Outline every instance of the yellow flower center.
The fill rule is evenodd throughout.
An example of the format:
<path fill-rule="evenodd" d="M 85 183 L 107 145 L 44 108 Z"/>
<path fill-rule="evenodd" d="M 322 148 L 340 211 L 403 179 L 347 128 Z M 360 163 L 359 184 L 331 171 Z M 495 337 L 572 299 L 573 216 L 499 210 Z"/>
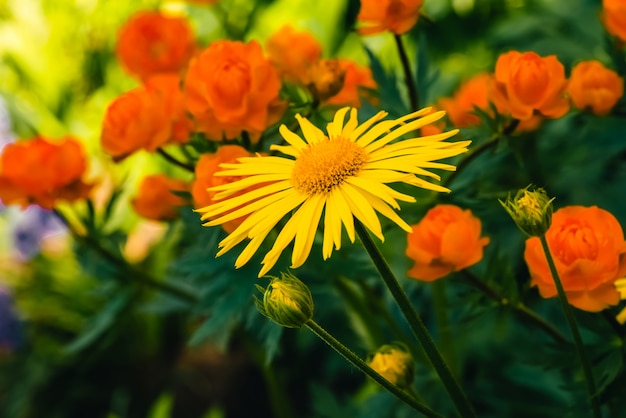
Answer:
<path fill-rule="evenodd" d="M 534 218 L 541 219 L 542 215 L 542 209 L 536 197 L 535 197 L 528 193 L 525 193 L 524 196 L 519 199 L 517 203 L 520 208 L 526 216 Z"/>
<path fill-rule="evenodd" d="M 346 178 L 359 172 L 366 160 L 367 154 L 364 149 L 347 138 L 339 137 L 331 139 L 326 139 L 311 145 L 302 151 L 295 163 L 291 178 L 292 184 L 297 191 L 308 194 L 328 193 L 334 188 L 343 183 Z"/>

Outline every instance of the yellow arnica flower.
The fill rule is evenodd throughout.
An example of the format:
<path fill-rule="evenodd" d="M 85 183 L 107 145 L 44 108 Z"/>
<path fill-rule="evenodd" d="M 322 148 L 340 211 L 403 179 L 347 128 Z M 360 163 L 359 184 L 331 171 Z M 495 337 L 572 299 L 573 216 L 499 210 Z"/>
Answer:
<path fill-rule="evenodd" d="M 332 122 L 328 123 L 326 134 L 300 115 L 296 115 L 302 131 L 303 138 L 282 125 L 279 131 L 289 145 L 272 145 L 271 149 L 287 156 L 260 156 L 239 158 L 237 163 L 220 165 L 223 170 L 215 174 L 221 176 L 247 176 L 240 180 L 208 189 L 216 193 L 213 204 L 200 209 L 205 226 L 215 226 L 248 215 L 241 225 L 219 243 L 218 257 L 246 239 L 251 239 L 234 264 L 238 268 L 248 262 L 274 227 L 288 214 L 293 213 L 279 232 L 271 249 L 264 257 L 259 277 L 263 276 L 274 266 L 284 249 L 295 240 L 292 256 L 292 269 L 301 266 L 309 256 L 320 219 L 324 219 L 322 252 L 324 260 L 331 256 L 333 248 L 341 249 L 342 223 L 351 242 L 355 240 L 354 216 L 383 242 L 384 238 L 376 211 L 394 222 L 409 233 L 412 228 L 394 212 L 400 209 L 398 201 L 415 202 L 415 198 L 392 189 L 388 183 L 404 183 L 430 190 L 448 192 L 446 188 L 428 182 L 416 176 L 430 177 L 439 180 L 439 176 L 426 169 L 454 170 L 455 166 L 434 161 L 458 155 L 466 151 L 470 141 L 443 142 L 458 133 L 458 129 L 436 135 L 398 140 L 403 136 L 416 133 L 422 127 L 444 117 L 444 112 L 429 113 L 432 109 L 426 108 L 394 120 L 383 120 L 388 112 L 381 111 L 362 124 L 357 123 L 357 109 L 346 107 L 337 111 Z M 236 195 L 252 186 L 251 191 Z"/>

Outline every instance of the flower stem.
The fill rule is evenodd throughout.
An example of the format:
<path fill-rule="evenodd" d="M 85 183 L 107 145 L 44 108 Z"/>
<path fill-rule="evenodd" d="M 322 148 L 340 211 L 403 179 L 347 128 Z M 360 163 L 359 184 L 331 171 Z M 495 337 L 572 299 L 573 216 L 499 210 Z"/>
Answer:
<path fill-rule="evenodd" d="M 392 272 L 388 264 L 364 227 L 359 221 L 355 219 L 355 229 L 365 248 L 372 259 L 381 276 L 407 321 L 418 341 L 419 341 L 449 394 L 458 411 L 462 417 L 477 417 L 468 399 L 453 375 L 423 322 Z"/>
<path fill-rule="evenodd" d="M 568 301 L 561 281 L 553 259 L 550 250 L 545 234 L 539 237 L 543 249 L 547 259 L 548 265 L 556 287 L 559 300 L 561 304 L 568 324 L 573 337 L 577 352 L 581 362 L 585 379 L 587 385 L 587 389 L 593 412 L 594 418 L 601 418 L 601 413 L 599 401 L 596 391 L 592 369 L 588 358 L 585 352 L 582 339 L 576 321 L 573 311 Z"/>
<path fill-rule="evenodd" d="M 169 294 L 183 301 L 190 303 L 198 302 L 199 298 L 197 294 L 180 287 L 174 285 L 154 278 L 140 270 L 135 268 L 125 260 L 116 256 L 116 255 L 105 248 L 100 244 L 99 240 L 88 234 L 81 234 L 71 222 L 57 209 L 53 211 L 66 226 L 74 238 L 74 239 L 95 251 L 103 258 L 113 265 L 121 269 L 126 273 L 124 277 Z"/>
<path fill-rule="evenodd" d="M 195 168 L 192 166 L 179 160 L 161 148 L 157 148 L 156 152 L 164 158 L 164 159 L 173 164 L 192 173 L 195 171 Z"/>
<path fill-rule="evenodd" d="M 432 283 L 432 293 L 434 308 L 435 319 L 439 336 L 439 341 L 445 358 L 453 374 L 454 375 L 458 375 L 457 362 L 454 342 L 452 336 L 448 310 L 448 303 L 446 291 L 446 282 L 442 280 L 437 280 Z"/>
<path fill-rule="evenodd" d="M 422 403 L 418 401 L 397 386 L 393 384 L 374 370 L 358 356 L 329 333 L 313 320 L 310 320 L 304 325 L 327 344 L 341 355 L 354 366 L 370 377 L 401 400 L 427 417 L 436 417 L 441 418 L 443 417 Z"/>
<path fill-rule="evenodd" d="M 513 303 L 488 285 L 477 278 L 466 270 L 462 270 L 463 277 L 472 285 L 483 292 L 487 296 L 497 302 L 502 306 L 509 306 L 519 313 L 521 315 L 533 322 L 559 343 L 569 344 L 569 342 L 565 336 L 557 329 L 549 323 L 547 322 L 534 311 L 521 302 Z"/>
<path fill-rule="evenodd" d="M 407 87 L 411 109 L 413 111 L 419 110 L 419 104 L 417 88 L 415 82 L 410 66 L 409 60 L 401 38 L 399 34 L 394 34 L 394 38 L 404 73 L 405 78 L 405 82 Z"/>
<path fill-rule="evenodd" d="M 520 121 L 516 119 L 513 119 L 500 131 L 493 134 L 483 143 L 470 151 L 457 165 L 456 170 L 451 173 L 442 183 L 442 186 L 448 187 L 464 168 L 465 168 L 479 156 L 490 149 L 497 144 L 502 137 L 509 135 L 516 129 Z"/>

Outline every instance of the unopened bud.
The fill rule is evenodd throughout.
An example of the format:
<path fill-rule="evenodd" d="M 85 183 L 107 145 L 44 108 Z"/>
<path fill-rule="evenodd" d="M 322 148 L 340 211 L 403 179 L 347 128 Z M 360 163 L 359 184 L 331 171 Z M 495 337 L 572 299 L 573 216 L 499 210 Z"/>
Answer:
<path fill-rule="evenodd" d="M 310 291 L 304 283 L 290 273 L 281 273 L 281 278 L 275 277 L 271 277 L 271 281 L 265 289 L 257 285 L 257 289 L 263 293 L 263 300 L 256 298 L 256 304 L 259 311 L 264 315 L 280 325 L 290 328 L 300 328 L 313 317 L 314 306 L 312 296 Z"/>
<path fill-rule="evenodd" d="M 340 61 L 333 59 L 324 59 L 316 62 L 310 69 L 310 82 L 307 86 L 315 98 L 320 101 L 323 101 L 332 97 L 339 93 L 344 86 L 345 74 L 345 70 L 341 68 Z"/>
<path fill-rule="evenodd" d="M 512 218 L 521 231 L 530 236 L 543 236 L 547 231 L 551 225 L 553 209 L 552 204 L 553 198 L 549 198 L 544 190 L 540 188 L 529 190 L 531 186 L 529 186 L 524 189 L 519 190 L 513 198 L 508 197 L 506 202 L 499 201 Z"/>
<path fill-rule="evenodd" d="M 394 343 L 381 346 L 376 352 L 372 354 L 368 360 L 369 366 L 392 383 L 401 388 L 405 388 L 412 384 L 414 377 L 414 364 L 412 356 L 406 347 L 400 343 Z"/>

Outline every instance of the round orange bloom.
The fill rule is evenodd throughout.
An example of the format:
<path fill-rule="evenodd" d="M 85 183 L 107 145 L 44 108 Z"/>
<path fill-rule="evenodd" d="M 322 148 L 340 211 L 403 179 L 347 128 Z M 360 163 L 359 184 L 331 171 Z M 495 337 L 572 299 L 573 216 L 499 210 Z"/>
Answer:
<path fill-rule="evenodd" d="M 580 62 L 573 68 L 568 86 L 567 91 L 573 103 L 577 108 L 582 109 L 590 108 L 593 113 L 597 115 L 607 115 L 624 93 L 624 80 L 614 71 L 607 68 L 598 61 L 592 60 Z"/>
<path fill-rule="evenodd" d="M 602 20 L 607 31 L 621 40 L 621 41 L 626 42 L 626 2 L 623 0 L 603 0 Z"/>
<path fill-rule="evenodd" d="M 490 99 L 488 92 L 488 88 L 492 75 L 485 73 L 481 73 L 476 75 L 462 84 L 452 98 L 443 98 L 439 100 L 439 107 L 447 112 L 447 116 L 455 127 L 460 128 L 466 128 L 471 126 L 480 124 L 480 118 L 474 113 L 475 107 L 488 111 Z"/>
<path fill-rule="evenodd" d="M 421 221 L 417 224 L 412 226 L 413 232 L 408 234 L 406 254 L 416 264 L 406 273 L 410 277 L 424 281 L 432 281 L 444 277 L 452 272 L 461 270 L 477 263 L 483 258 L 483 249 L 491 240 L 487 237 L 481 237 L 482 222 L 469 211 L 454 205 L 440 204 L 429 210 Z"/>
<path fill-rule="evenodd" d="M 163 174 L 145 176 L 141 182 L 137 194 L 131 201 L 132 206 L 137 214 L 147 219 L 158 221 L 169 221 L 177 218 L 179 214 L 178 209 L 186 204 L 185 200 L 172 192 L 178 191 L 188 191 L 187 184 L 180 180 L 170 178 Z"/>
<path fill-rule="evenodd" d="M 388 30 L 393 33 L 398 35 L 408 32 L 416 23 L 419 16 L 419 10 L 423 4 L 423 0 L 361 0 L 361 7 L 357 19 L 363 25 L 358 30 L 360 34 L 367 35 L 379 33 Z"/>
<path fill-rule="evenodd" d="M 201 208 L 212 204 L 215 193 L 206 189 L 229 183 L 241 178 L 239 177 L 217 176 L 213 175 L 221 169 L 219 164 L 226 163 L 235 163 L 238 158 L 245 157 L 249 157 L 252 155 L 244 148 L 237 145 L 224 145 L 219 148 L 215 154 L 206 154 L 202 155 L 197 164 L 195 170 L 196 179 L 192 187 L 192 194 L 195 208 Z M 226 223 L 221 226 L 230 233 L 240 225 L 246 217 L 242 217 Z M 243 192 L 238 193 L 243 195 Z"/>
<path fill-rule="evenodd" d="M 368 67 L 360 66 L 356 63 L 347 59 L 338 59 L 340 68 L 344 73 L 343 85 L 340 91 L 324 102 L 330 104 L 355 107 L 361 107 L 361 96 L 371 101 L 374 100 L 371 91 L 376 89 L 377 85 L 373 77 L 371 69 Z"/>
<path fill-rule="evenodd" d="M 614 285 L 616 280 L 626 275 L 626 244 L 621 226 L 612 214 L 597 207 L 570 206 L 558 210 L 553 214 L 552 223 L 546 235 L 547 241 L 569 303 L 580 309 L 593 312 L 601 311 L 610 305 L 616 305 L 619 300 L 619 294 Z M 527 240 L 524 255 L 531 277 L 531 285 L 537 286 L 542 297 L 551 298 L 558 294 L 544 254 L 539 238 L 534 237 Z"/>
<path fill-rule="evenodd" d="M 268 39 L 266 43 L 266 51 L 271 62 L 281 71 L 282 75 L 287 81 L 299 83 L 305 85 L 311 82 L 309 71 L 310 67 L 321 58 L 322 52 L 322 46 L 309 32 L 303 31 L 297 31 L 288 25 L 283 26 Z"/>
<path fill-rule="evenodd" d="M 254 140 L 271 124 L 279 120 L 286 107 L 279 97 L 281 82 L 277 71 L 264 56 L 259 43 L 255 41 L 245 44 L 238 41 L 221 40 L 213 43 L 198 56 L 191 61 L 185 83 L 186 103 L 187 109 L 195 119 L 197 129 L 205 133 L 210 140 L 219 140 L 237 137 L 243 131 L 249 132 Z"/>
<path fill-rule="evenodd" d="M 124 24 L 119 33 L 116 48 L 116 54 L 123 67 L 131 74 L 143 79 L 155 74 L 172 72 L 176 73 L 185 68 L 196 47 L 193 31 L 184 17 L 167 16 L 155 11 L 143 11 L 134 15 Z"/>
<path fill-rule="evenodd" d="M 184 111 L 184 100 L 179 85 L 180 80 L 177 75 L 170 74 L 154 76 L 148 79 L 144 85 L 125 93 L 116 99 L 108 108 L 104 118 L 101 136 L 101 142 L 103 149 L 118 161 L 141 149 L 153 152 L 158 148 L 169 143 L 184 143 L 189 139 L 190 122 Z"/>
<path fill-rule="evenodd" d="M 495 81 L 490 85 L 492 99 L 499 112 L 505 114 L 511 114 L 513 118 L 523 121 L 531 118 L 533 114 L 538 113 L 549 118 L 557 118 L 563 116 L 569 109 L 569 102 L 564 94 L 567 83 L 563 66 L 554 55 L 542 57 L 533 52 L 521 53 L 517 51 L 511 51 L 500 56 L 496 62 L 495 71 Z"/>
<path fill-rule="evenodd" d="M 54 142 L 43 137 L 36 137 L 30 140 L 6 145 L 0 155 L 0 199 L 6 204 L 18 204 L 24 207 L 30 204 L 36 204 L 51 210 L 57 200 L 72 201 L 87 197 L 92 186 L 84 183 L 82 178 L 86 170 L 86 158 L 81 143 L 73 137 L 67 136 Z"/>

